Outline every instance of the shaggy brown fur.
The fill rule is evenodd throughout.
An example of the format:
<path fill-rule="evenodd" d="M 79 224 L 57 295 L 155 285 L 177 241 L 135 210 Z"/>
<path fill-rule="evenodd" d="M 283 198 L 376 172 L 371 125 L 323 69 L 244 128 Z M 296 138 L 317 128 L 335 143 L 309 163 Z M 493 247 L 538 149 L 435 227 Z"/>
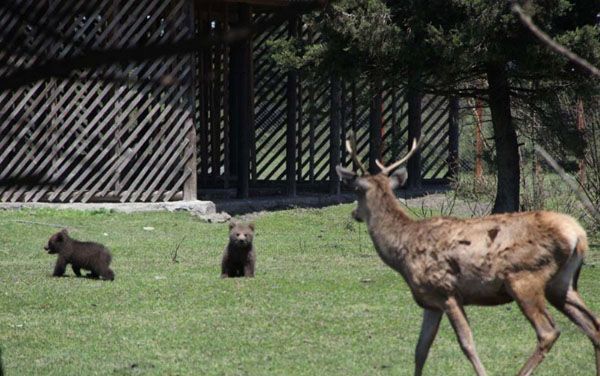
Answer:
<path fill-rule="evenodd" d="M 543 211 L 493 215 L 481 218 L 469 219 L 438 217 L 416 221 L 406 215 L 393 192 L 394 188 L 403 185 L 407 176 L 405 168 L 390 177 L 383 174 L 358 176 L 353 172 L 338 166 L 339 177 L 358 191 L 358 205 L 352 214 L 356 220 L 365 222 L 377 252 L 384 262 L 402 275 L 409 286 L 415 300 L 424 310 L 423 323 L 417 348 L 415 374 L 420 375 L 443 313 L 447 314 L 456 332 L 462 349 L 473 365 L 478 375 L 484 375 L 485 371 L 477 355 L 463 305 L 494 305 L 516 301 L 523 313 L 533 325 L 538 338 L 538 347 L 520 371 L 519 375 L 529 375 L 537 367 L 560 334 L 546 307 L 546 299 L 583 330 L 593 343 L 596 353 L 597 375 L 600 375 L 600 320 L 588 309 L 577 291 L 577 279 L 588 244 L 585 231 L 572 217 L 559 213 Z"/>
<path fill-rule="evenodd" d="M 112 258 L 110 253 L 107 248 L 100 244 L 92 242 L 83 242 L 75 240 L 69 237 L 67 230 L 63 230 L 51 236 L 47 244 L 44 248 L 50 254 L 58 254 L 53 276 L 60 276 L 64 275 L 67 264 L 71 264 L 74 273 L 79 277 L 81 276 L 81 269 L 92 271 L 87 277 L 96 278 L 102 277 L 107 280 L 114 280 L 114 273 L 109 267 Z"/>
<path fill-rule="evenodd" d="M 223 253 L 221 267 L 221 278 L 236 277 L 254 277 L 256 256 L 253 241 L 255 227 L 253 223 L 245 224 L 230 222 L 229 227 L 229 241 Z"/>

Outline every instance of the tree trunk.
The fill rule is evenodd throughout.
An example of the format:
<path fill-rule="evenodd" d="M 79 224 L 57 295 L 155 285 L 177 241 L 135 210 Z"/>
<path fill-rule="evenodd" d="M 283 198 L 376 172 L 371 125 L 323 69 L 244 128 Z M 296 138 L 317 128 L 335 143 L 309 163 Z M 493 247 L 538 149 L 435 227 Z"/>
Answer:
<path fill-rule="evenodd" d="M 511 112 L 509 85 L 504 64 L 489 64 L 487 71 L 489 90 L 489 102 L 494 133 L 494 139 L 496 151 L 497 177 L 497 192 L 492 213 L 514 212 L 519 210 L 520 176 L 520 170 L 518 146 L 516 130 L 512 121 Z"/>

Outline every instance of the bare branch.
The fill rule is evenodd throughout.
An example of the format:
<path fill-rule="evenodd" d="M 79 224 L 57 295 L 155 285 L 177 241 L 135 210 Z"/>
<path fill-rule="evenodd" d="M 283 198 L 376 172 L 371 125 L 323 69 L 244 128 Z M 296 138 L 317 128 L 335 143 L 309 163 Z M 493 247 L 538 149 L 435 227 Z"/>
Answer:
<path fill-rule="evenodd" d="M 575 193 L 588 212 L 597 220 L 600 221 L 600 213 L 598 210 L 589 199 L 589 198 L 584 195 L 581 190 L 578 183 L 559 165 L 555 159 L 550 156 L 545 149 L 538 145 L 535 145 L 535 150 L 540 156 L 544 158 L 549 165 L 557 172 L 562 179 Z"/>
<path fill-rule="evenodd" d="M 532 20 L 531 17 L 524 12 L 520 5 L 515 2 L 512 6 L 512 11 L 518 15 L 522 23 L 539 39 L 547 46 L 554 51 L 568 58 L 573 63 L 588 73 L 597 77 L 600 77 L 600 70 L 586 60 L 582 58 L 554 40 L 544 32 L 537 27 Z"/>

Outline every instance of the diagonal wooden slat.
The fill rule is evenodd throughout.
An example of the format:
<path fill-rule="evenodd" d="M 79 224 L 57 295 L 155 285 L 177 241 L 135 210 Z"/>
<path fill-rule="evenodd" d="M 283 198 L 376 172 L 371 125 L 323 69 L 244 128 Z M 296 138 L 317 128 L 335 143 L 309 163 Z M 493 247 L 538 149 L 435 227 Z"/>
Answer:
<path fill-rule="evenodd" d="M 131 103 L 123 110 L 121 107 L 119 117 L 114 121 L 120 122 L 124 121 L 125 116 L 137 109 L 138 102 L 143 98 L 139 95 L 134 97 Z M 103 115 L 102 111 L 92 119 L 91 123 L 84 132 L 84 134 L 91 128 L 93 124 L 99 122 L 102 124 L 106 124 L 108 120 L 112 119 L 112 116 L 116 115 L 119 110 L 118 108 L 112 108 L 112 111 L 109 116 L 101 116 Z M 84 146 L 88 145 L 93 137 L 97 136 L 103 128 L 101 127 L 97 127 L 88 135 L 90 136 L 82 140 Z M 158 61 L 152 65 L 160 67 L 158 71 L 160 73 L 166 71 L 167 67 L 166 65 L 161 65 Z M 142 95 L 150 92 L 152 86 L 148 85 L 142 86 Z M 144 108 L 153 100 L 150 98 L 145 101 L 146 104 L 142 104 L 142 108 Z M 71 176 L 77 174 L 80 168 L 75 167 L 75 169 L 71 174 Z M 53 200 L 59 192 L 55 191 L 50 197 Z M 70 148 L 67 152 L 67 154 L 75 149 L 74 148 Z M 99 145 L 97 144 L 93 150 L 99 149 Z M 110 99 L 114 102 L 116 98 Z M 103 108 L 111 108 L 107 106 Z M 85 172 L 84 175 L 88 175 Z"/>
<path fill-rule="evenodd" d="M 145 190 L 141 198 L 141 201 L 147 201 L 150 195 L 156 195 L 155 188 L 163 180 L 169 181 L 181 174 L 179 170 L 185 170 L 185 164 L 192 155 L 193 153 L 189 152 L 186 156 L 180 157 L 186 150 L 190 150 L 188 146 L 189 141 L 184 138 L 178 148 L 173 152 L 166 155 L 166 156 L 170 156 L 161 169 L 157 171 L 159 173 Z M 162 194 L 165 190 L 163 186 L 158 192 L 158 195 Z M 174 165 L 178 162 L 178 166 Z M 167 172 L 171 172 L 166 176 Z"/>
<path fill-rule="evenodd" d="M 75 199 L 84 194 L 87 199 L 98 196 L 94 190 L 86 191 L 87 182 L 103 185 L 107 180 L 95 178 L 110 167 L 104 168 L 113 153 L 116 138 L 128 137 L 129 142 L 135 141 L 136 135 L 129 131 L 116 133 L 110 122 L 123 122 L 129 114 L 146 114 L 146 121 L 157 120 L 170 130 L 170 135 L 177 135 L 176 129 L 181 129 L 178 118 L 170 118 L 165 110 L 155 118 L 150 107 L 154 100 L 128 94 L 130 89 L 121 90 L 120 94 L 110 85 L 100 85 L 103 75 L 110 76 L 121 70 L 121 67 L 109 66 L 94 72 L 73 73 L 83 81 L 61 82 L 59 86 L 38 82 L 33 87 L 0 94 L 0 132 L 11 136 L 0 139 L 3 147 L 0 151 L 0 165 L 10 167 L 4 173 L 30 171 L 48 168 L 50 164 L 59 166 L 57 171 L 49 170 L 56 176 L 64 175 L 71 186 L 55 189 L 48 198 L 55 201 L 60 194 L 60 200 Z M 86 11 L 75 17 L 69 12 L 82 7 L 87 3 L 83 0 L 61 2 L 52 8 L 53 15 L 40 11 L 36 18 L 46 23 L 46 27 L 56 28 L 64 37 L 64 43 L 55 43 L 54 37 L 42 36 L 36 28 L 30 30 L 28 50 L 21 50 L 16 56 L 2 55 L 3 59 L 17 65 L 31 64 L 51 56 L 64 57 L 79 53 L 84 48 L 100 48 L 131 45 L 167 38 L 183 38 L 189 33 L 183 12 L 184 1 L 154 1 L 142 3 L 127 2 L 114 13 L 112 19 L 101 19 L 112 5 L 112 1 L 99 1 L 87 7 Z M 173 185 L 177 177 L 166 177 L 163 168 L 168 154 L 168 166 L 179 169 L 181 156 L 188 152 L 182 149 L 183 140 L 178 136 L 166 139 L 180 145 L 155 148 L 164 153 L 162 161 L 146 169 L 148 176 L 162 176 Z M 152 69 L 144 64 L 129 64 L 138 74 L 159 79 L 170 70 L 156 69 L 162 62 L 155 62 Z M 28 200 L 40 200 L 49 190 L 24 187 L 10 194 L 12 199 L 24 197 Z M 62 110 L 53 114 L 58 118 L 61 126 L 45 137 L 47 118 L 43 115 L 51 105 Z M 16 22 L 0 12 L 0 26 L 7 26 L 3 31 L 22 27 Z M 187 77 L 190 68 L 184 68 L 187 62 L 168 68 L 179 77 Z M 140 93 L 152 93 L 155 99 L 167 95 L 165 89 L 152 90 L 142 84 Z M 6 117 L 19 119 L 23 124 L 15 131 L 7 127 Z M 182 103 L 182 95 L 171 95 L 170 103 L 179 108 Z M 11 38 L 0 32 L 0 40 L 11 44 Z M 34 49 L 46 51 L 46 55 L 36 54 L 26 57 Z M 168 26 L 162 25 L 161 17 L 169 20 Z M 123 157 L 110 163 L 120 162 L 117 167 L 123 165 Z M 179 189 L 165 186 L 163 191 Z M 144 182 L 144 189 L 154 185 Z M 35 10 L 44 10 L 44 6 L 36 6 Z M 146 156 L 151 148 L 140 153 Z M 121 152 L 128 156 L 128 148 Z M 64 162 L 56 165 L 57 158 Z M 141 141 L 140 147 L 148 145 Z"/>
<path fill-rule="evenodd" d="M 152 115 L 160 109 L 159 105 L 151 109 L 148 115 L 139 125 L 136 132 L 133 132 L 123 144 L 123 147 L 128 147 L 138 133 L 150 119 Z M 167 111 L 162 111 L 149 130 L 146 131 L 142 138 L 145 141 L 158 126 L 160 122 L 168 113 Z M 78 174 L 78 168 L 76 168 L 71 172 L 70 177 L 78 175 L 78 177 L 73 186 L 82 181 L 89 174 L 93 172 L 89 170 Z M 108 153 L 109 149 L 104 149 L 98 154 L 98 158 L 102 158 Z M 178 100 L 182 94 L 178 95 L 173 95 L 171 102 Z M 62 197 L 64 197 L 74 189 L 70 187 Z M 50 199 L 54 199 L 58 192 L 54 192 L 50 197 Z M 180 93 L 184 93 L 184 89 L 180 89 Z M 143 144 L 140 142 L 137 147 L 138 148 Z M 108 169 L 105 165 L 103 169 Z M 135 153 L 136 148 L 134 148 Z"/>
<path fill-rule="evenodd" d="M 182 126 L 189 115 L 176 110 L 171 115 L 178 117 L 179 122 L 173 126 L 163 139 L 163 128 L 155 140 L 155 144 L 149 147 L 153 152 L 149 159 L 145 162 L 143 167 L 138 165 L 133 167 L 137 173 L 137 177 L 130 185 L 132 191 L 138 191 L 130 197 L 132 201 L 136 201 L 141 193 L 143 185 L 148 183 L 157 174 L 163 169 L 159 161 L 172 154 L 177 155 L 178 153 L 168 150 L 172 144 L 174 149 L 178 145 L 184 141 L 186 133 L 188 129 Z M 158 141 L 161 143 L 157 145 Z M 142 169 L 137 171 L 141 167 Z"/>

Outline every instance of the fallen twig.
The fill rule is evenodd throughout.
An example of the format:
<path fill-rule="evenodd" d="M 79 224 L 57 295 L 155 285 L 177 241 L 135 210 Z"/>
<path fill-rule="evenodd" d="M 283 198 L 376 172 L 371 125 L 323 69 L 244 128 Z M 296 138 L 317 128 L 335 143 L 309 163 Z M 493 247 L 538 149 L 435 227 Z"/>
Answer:
<path fill-rule="evenodd" d="M 171 253 L 172 261 L 173 263 L 177 263 L 179 262 L 177 259 L 178 254 L 178 250 L 185 239 L 185 235 L 177 245 L 173 252 Z"/>

